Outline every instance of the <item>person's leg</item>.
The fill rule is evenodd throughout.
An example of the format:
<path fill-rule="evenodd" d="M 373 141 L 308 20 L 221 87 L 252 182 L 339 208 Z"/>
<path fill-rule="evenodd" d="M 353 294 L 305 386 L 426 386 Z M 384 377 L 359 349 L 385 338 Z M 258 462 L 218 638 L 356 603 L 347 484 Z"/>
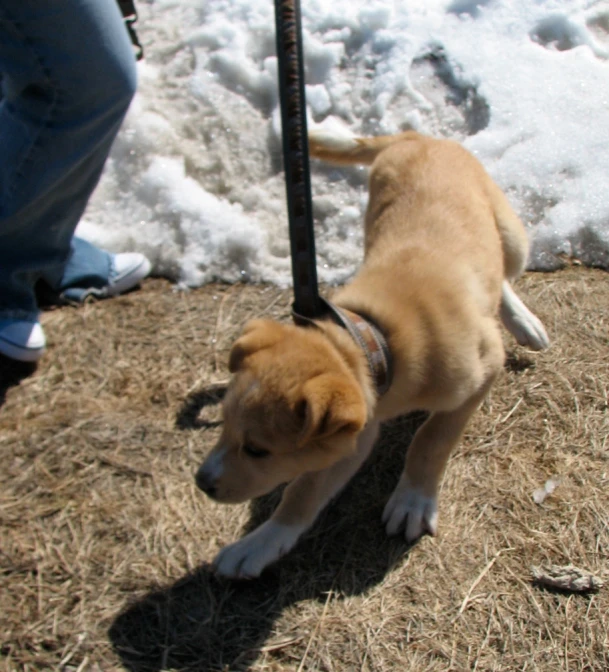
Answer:
<path fill-rule="evenodd" d="M 40 278 L 57 288 L 61 288 L 67 261 L 73 257 L 70 246 L 74 230 L 100 175 L 109 151 L 135 91 L 136 77 L 133 51 L 116 0 L 64 0 L 60 3 L 44 3 L 39 0 L 4 0 L 0 6 L 0 83 L 2 94 L 0 102 L 0 321 L 15 320 L 37 321 L 38 312 L 33 287 Z"/>

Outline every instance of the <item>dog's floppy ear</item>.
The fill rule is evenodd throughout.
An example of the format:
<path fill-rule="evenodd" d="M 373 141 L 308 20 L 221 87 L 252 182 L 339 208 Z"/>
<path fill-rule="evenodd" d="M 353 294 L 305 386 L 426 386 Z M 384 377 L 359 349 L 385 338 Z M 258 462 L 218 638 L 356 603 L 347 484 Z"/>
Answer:
<path fill-rule="evenodd" d="M 296 405 L 296 413 L 302 420 L 302 430 L 299 443 L 303 444 L 313 438 L 318 439 L 327 438 L 338 433 L 355 434 L 362 430 L 367 420 L 367 410 L 363 395 L 354 383 L 334 374 L 326 373 L 317 376 L 309 380 L 303 385 L 301 398 Z"/>
<path fill-rule="evenodd" d="M 270 347 L 276 343 L 281 339 L 282 331 L 282 326 L 279 324 L 270 320 L 260 319 L 249 320 L 244 327 L 242 334 L 234 344 L 229 355 L 229 370 L 232 374 L 240 369 L 246 357 L 262 349 Z"/>

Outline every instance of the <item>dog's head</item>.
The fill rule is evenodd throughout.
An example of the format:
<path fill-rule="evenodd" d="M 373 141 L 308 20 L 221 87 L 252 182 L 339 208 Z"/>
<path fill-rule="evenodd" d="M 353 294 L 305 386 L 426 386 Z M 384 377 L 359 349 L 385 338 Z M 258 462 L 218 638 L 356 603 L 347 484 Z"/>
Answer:
<path fill-rule="evenodd" d="M 229 503 L 241 502 L 264 494 L 304 473 L 324 469 L 355 450 L 357 436 L 366 423 L 368 411 L 363 392 L 354 375 L 336 349 L 319 330 L 275 323 L 269 320 L 254 320 L 248 324 L 230 352 L 229 368 L 233 376 L 223 402 L 223 432 L 217 444 L 197 472 L 196 480 L 199 487 L 216 500 Z"/>

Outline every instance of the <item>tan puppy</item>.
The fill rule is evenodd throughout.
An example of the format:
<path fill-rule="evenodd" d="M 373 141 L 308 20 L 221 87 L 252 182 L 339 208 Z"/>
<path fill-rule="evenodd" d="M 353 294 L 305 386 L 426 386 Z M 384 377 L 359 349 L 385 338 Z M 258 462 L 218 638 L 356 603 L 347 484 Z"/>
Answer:
<path fill-rule="evenodd" d="M 337 163 L 372 164 L 365 236 L 365 262 L 354 280 L 335 294 L 334 304 L 373 319 L 385 334 L 395 364 L 392 387 L 379 398 L 375 391 L 365 355 L 346 330 L 329 320 L 318 321 L 318 329 L 257 320 L 248 323 L 231 351 L 229 366 L 233 376 L 224 401 L 224 429 L 219 441 L 197 473 L 197 484 L 218 502 L 240 502 L 266 493 L 282 483 L 290 482 L 272 518 L 239 541 L 223 549 L 214 562 L 218 573 L 230 577 L 253 577 L 292 548 L 300 535 L 310 527 L 323 507 L 344 487 L 372 450 L 380 422 L 417 409 L 431 412 L 408 448 L 404 470 L 382 516 L 389 535 L 403 531 L 408 542 L 437 529 L 437 493 L 445 466 L 469 419 L 484 398 L 505 360 L 498 316 L 521 344 L 540 350 L 549 344 L 542 324 L 519 300 L 508 282 L 524 270 L 528 249 L 524 228 L 500 190 L 473 156 L 454 142 L 426 137 L 414 132 L 368 139 L 317 132 L 310 135 L 311 155 Z"/>

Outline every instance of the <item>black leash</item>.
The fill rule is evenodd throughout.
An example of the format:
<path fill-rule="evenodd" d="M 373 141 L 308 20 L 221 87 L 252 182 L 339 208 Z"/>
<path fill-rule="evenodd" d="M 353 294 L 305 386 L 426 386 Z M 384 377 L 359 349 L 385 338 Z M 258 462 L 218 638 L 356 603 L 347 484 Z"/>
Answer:
<path fill-rule="evenodd" d="M 120 9 L 133 46 L 135 51 L 135 56 L 137 60 L 141 60 L 144 55 L 143 49 L 136 32 L 134 26 L 138 18 L 137 12 L 135 7 L 134 0 L 117 0 Z"/>
<path fill-rule="evenodd" d="M 318 317 L 326 311 L 318 292 L 315 247 L 312 208 L 306 114 L 300 4 L 299 0 L 275 0 L 276 34 L 284 164 L 288 210 L 294 295 L 293 311 L 307 318 Z"/>
<path fill-rule="evenodd" d="M 279 85 L 282 125 L 282 136 L 291 250 L 294 298 L 292 317 L 297 325 L 318 327 L 314 320 L 321 318 L 328 318 L 346 329 L 365 354 L 378 396 L 382 396 L 389 388 L 392 382 L 393 370 L 391 355 L 385 336 L 373 321 L 350 311 L 338 307 L 320 297 L 318 290 L 309 165 L 300 4 L 299 0 L 275 0 L 276 33 Z"/>

